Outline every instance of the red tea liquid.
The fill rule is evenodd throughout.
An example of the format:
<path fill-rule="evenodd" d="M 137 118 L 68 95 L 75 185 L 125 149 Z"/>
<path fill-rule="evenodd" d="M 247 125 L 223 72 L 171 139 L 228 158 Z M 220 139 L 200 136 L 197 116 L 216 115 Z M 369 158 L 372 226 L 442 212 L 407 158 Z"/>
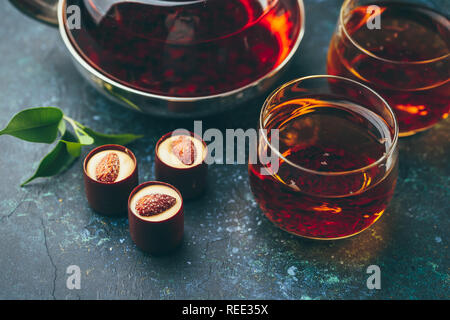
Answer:
<path fill-rule="evenodd" d="M 281 64 L 289 54 L 297 41 L 301 26 L 299 0 L 286 0 L 268 1 L 268 8 L 263 8 L 259 0 L 159 1 L 155 0 L 130 2 L 118 1 L 111 7 L 105 6 L 105 0 L 67 0 L 68 5 L 75 4 L 81 7 L 82 26 L 81 30 L 69 30 L 72 42 L 76 44 L 77 49 L 91 65 L 113 79 L 133 88 L 160 95 L 182 97 L 192 97 L 212 95 L 234 90 L 258 80 Z M 193 4 L 180 5 L 184 2 Z"/>
<path fill-rule="evenodd" d="M 373 57 L 357 48 L 342 31 L 335 34 L 330 45 L 328 57 L 328 73 L 351 78 L 365 83 L 383 96 L 395 111 L 399 124 L 401 136 L 409 135 L 430 127 L 443 118 L 447 118 L 450 107 L 450 40 L 450 22 L 445 16 L 426 8 L 414 5 L 391 2 L 375 3 L 381 8 L 380 21 L 381 29 L 369 29 L 366 24 L 369 17 L 366 6 L 357 7 L 347 14 L 344 19 L 345 28 L 350 36 L 359 46 L 381 59 Z"/>
<path fill-rule="evenodd" d="M 305 237 L 319 239 L 333 239 L 345 237 L 358 233 L 370 226 L 382 215 L 393 194 L 397 177 L 397 160 L 395 155 L 391 160 L 364 170 L 359 170 L 374 163 L 390 150 L 392 133 L 382 118 L 371 111 L 353 103 L 328 99 L 298 99 L 278 110 L 267 125 L 267 129 L 279 129 L 279 150 L 286 160 L 280 158 L 278 171 L 274 172 L 271 165 L 264 166 L 272 175 L 261 175 L 261 163 L 249 165 L 250 185 L 256 199 L 265 215 L 275 224 L 288 232 Z M 264 153 L 266 146 L 260 140 L 259 151 Z M 353 174 L 337 175 L 331 174 L 355 170 Z M 309 172 L 296 168 L 295 165 L 315 172 Z M 327 173 L 332 175 L 322 175 L 318 173 Z"/>

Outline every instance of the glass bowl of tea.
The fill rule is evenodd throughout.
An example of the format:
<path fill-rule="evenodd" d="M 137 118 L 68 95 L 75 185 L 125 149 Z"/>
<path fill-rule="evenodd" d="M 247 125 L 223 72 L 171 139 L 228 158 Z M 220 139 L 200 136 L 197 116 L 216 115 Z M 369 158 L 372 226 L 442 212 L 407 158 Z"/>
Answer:
<path fill-rule="evenodd" d="M 304 33 L 304 9 L 302 0 L 152 0 L 130 1 L 108 0 L 61 0 L 59 6 L 59 26 L 62 37 L 78 68 L 87 79 L 109 97 L 124 105 L 147 113 L 173 117 L 198 116 L 214 113 L 242 103 L 268 89 L 277 79 L 296 51 Z"/>
<path fill-rule="evenodd" d="M 249 158 L 249 177 L 251 189 L 259 206 L 270 221 L 283 230 L 302 237 L 325 240 L 345 238 L 360 233 L 378 220 L 385 211 L 394 193 L 398 172 L 398 125 L 393 111 L 382 97 L 371 89 L 353 80 L 334 76 L 311 76 L 289 82 L 272 93 L 263 105 L 259 121 L 260 133 L 256 155 Z"/>

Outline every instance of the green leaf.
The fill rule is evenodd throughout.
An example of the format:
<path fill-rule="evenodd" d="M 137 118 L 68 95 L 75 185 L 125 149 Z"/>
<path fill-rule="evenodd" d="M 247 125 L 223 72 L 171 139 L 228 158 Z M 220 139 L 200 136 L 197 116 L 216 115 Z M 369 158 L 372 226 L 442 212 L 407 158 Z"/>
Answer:
<path fill-rule="evenodd" d="M 66 132 L 66 125 L 65 121 L 62 121 L 59 123 L 58 130 L 61 136 L 63 136 Z"/>
<path fill-rule="evenodd" d="M 85 146 L 94 144 L 94 138 L 93 138 L 85 132 L 80 130 L 76 130 L 76 134 L 78 138 L 80 143 Z"/>
<path fill-rule="evenodd" d="M 7 134 L 29 142 L 48 143 L 48 144 L 52 143 L 57 139 L 58 131 L 64 128 L 59 126 L 63 118 L 63 113 L 60 109 L 52 107 L 42 107 L 40 108 L 33 108 L 24 110 L 16 114 L 9 123 L 6 128 L 0 131 L 0 135 Z"/>
<path fill-rule="evenodd" d="M 68 151 L 67 142 L 72 143 L 76 143 L 76 139 L 71 133 L 67 131 L 63 137 L 61 141 L 58 142 L 53 150 L 43 158 L 33 176 L 23 183 L 21 186 L 25 185 L 37 178 L 44 177 L 49 177 L 54 176 L 61 173 L 69 168 L 70 166 L 78 157 L 74 156 Z"/>
<path fill-rule="evenodd" d="M 116 135 L 99 133 L 89 128 L 85 127 L 84 130 L 87 134 L 93 138 L 94 138 L 94 144 L 97 145 L 113 144 L 126 145 L 134 141 L 143 137 L 143 135 L 125 134 L 118 134 Z"/>
<path fill-rule="evenodd" d="M 90 136 L 84 130 L 85 127 L 76 121 L 71 118 L 67 116 L 64 116 L 64 118 L 72 127 L 78 139 L 78 142 L 82 145 L 90 145 L 94 144 L 94 139 Z"/>
<path fill-rule="evenodd" d="M 66 145 L 66 149 L 69 154 L 76 158 L 80 156 L 81 154 L 82 146 L 83 146 L 82 144 L 78 142 L 74 142 L 62 140 L 59 140 Z"/>

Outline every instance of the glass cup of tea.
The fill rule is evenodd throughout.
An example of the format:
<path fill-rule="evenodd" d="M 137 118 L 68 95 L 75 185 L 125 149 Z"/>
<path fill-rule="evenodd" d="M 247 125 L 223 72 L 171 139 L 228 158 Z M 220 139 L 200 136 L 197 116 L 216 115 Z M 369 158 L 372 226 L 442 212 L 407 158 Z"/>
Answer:
<path fill-rule="evenodd" d="M 448 116 L 450 108 L 450 23 L 448 17 L 448 1 L 402 0 L 398 1 L 356 0 L 346 0 L 342 6 L 338 23 L 330 44 L 328 55 L 328 74 L 347 77 L 359 81 L 371 87 L 384 97 L 395 112 L 399 123 L 400 136 L 407 136 L 431 127 L 440 120 Z"/>
<path fill-rule="evenodd" d="M 385 100 L 370 88 L 353 80 L 335 76 L 306 76 L 285 84 L 270 95 L 263 105 L 259 121 L 260 132 L 256 156 L 249 158 L 249 177 L 251 189 L 260 207 L 269 220 L 285 231 L 299 236 L 316 239 L 337 239 L 352 236 L 366 229 L 381 217 L 393 195 L 398 173 L 398 125 L 393 111 Z"/>

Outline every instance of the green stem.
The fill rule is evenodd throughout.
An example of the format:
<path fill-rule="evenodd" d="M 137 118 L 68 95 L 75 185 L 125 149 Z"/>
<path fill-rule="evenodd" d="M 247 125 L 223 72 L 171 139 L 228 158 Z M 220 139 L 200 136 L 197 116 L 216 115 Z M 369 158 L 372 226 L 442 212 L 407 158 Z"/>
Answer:
<path fill-rule="evenodd" d="M 76 121 L 69 117 L 65 115 L 64 114 L 63 119 L 66 120 L 70 125 L 71 123 L 71 125 L 75 132 L 75 133 L 81 128 L 77 125 Z"/>
<path fill-rule="evenodd" d="M 81 124 L 73 119 L 65 115 L 64 114 L 63 119 L 66 120 L 71 125 L 78 139 L 82 144 L 87 145 L 94 143 L 92 137 L 83 130 L 86 128 L 86 127 Z M 92 142 L 87 142 L 89 143 L 82 142 L 83 137 L 81 136 L 87 137 L 90 139 L 92 139 Z M 82 136 L 80 134 L 81 132 Z"/>

